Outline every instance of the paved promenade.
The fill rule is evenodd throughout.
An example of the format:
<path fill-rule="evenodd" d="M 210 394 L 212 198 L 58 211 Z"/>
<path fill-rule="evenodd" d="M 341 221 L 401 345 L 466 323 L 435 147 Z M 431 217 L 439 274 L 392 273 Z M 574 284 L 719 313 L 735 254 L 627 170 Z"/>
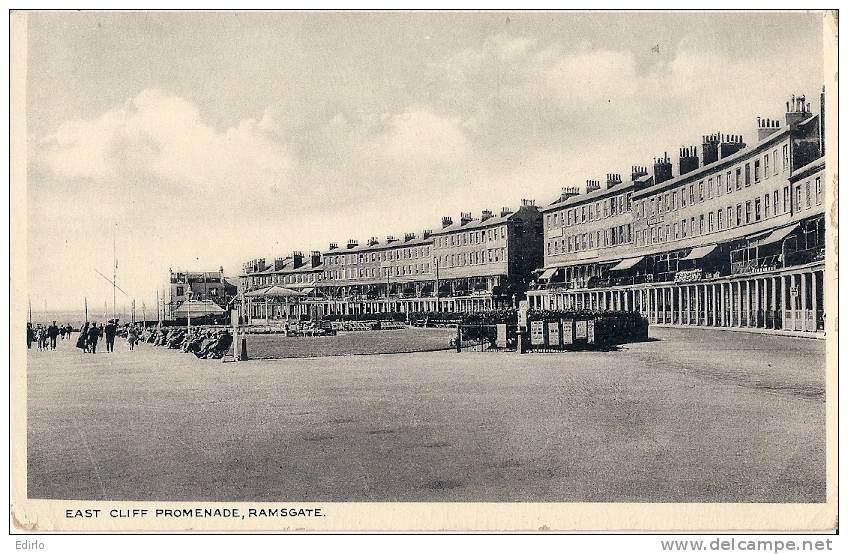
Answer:
<path fill-rule="evenodd" d="M 30 496 L 40 498 L 140 500 L 375 501 L 503 501 L 816 502 L 824 500 L 824 341 L 691 329 L 652 329 L 653 341 L 625 346 L 620 352 L 582 352 L 532 355 L 446 352 L 221 363 L 146 345 L 131 353 L 122 342 L 114 354 L 83 355 L 66 340 L 56 352 L 28 353 L 28 484 Z"/>

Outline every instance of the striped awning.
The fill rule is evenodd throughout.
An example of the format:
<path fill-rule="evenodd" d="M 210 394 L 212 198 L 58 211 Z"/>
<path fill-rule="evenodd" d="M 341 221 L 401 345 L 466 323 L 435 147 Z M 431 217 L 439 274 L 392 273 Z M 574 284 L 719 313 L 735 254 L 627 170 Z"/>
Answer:
<path fill-rule="evenodd" d="M 539 279 L 543 279 L 548 280 L 555 274 L 558 269 L 558 268 L 554 267 L 556 268 L 549 268 L 544 271 L 539 277 Z"/>
<path fill-rule="evenodd" d="M 642 256 L 637 256 L 639 257 L 628 258 L 620 261 L 614 266 L 609 269 L 612 271 L 617 271 L 630 269 L 636 265 L 645 258 Z"/>
<path fill-rule="evenodd" d="M 267 290 L 271 288 L 272 287 L 266 287 L 264 288 L 263 288 L 247 292 L 243 295 L 246 297 L 252 298 L 257 297 L 264 297 Z"/>
<path fill-rule="evenodd" d="M 712 252 L 717 248 L 717 244 L 711 244 L 713 245 L 703 246 L 693 248 L 691 252 L 686 256 L 680 259 L 683 260 L 693 260 L 700 259 L 706 256 Z"/>
<path fill-rule="evenodd" d="M 797 223 L 789 226 L 774 230 L 766 237 L 756 242 L 754 246 L 762 246 L 782 241 L 784 239 L 794 231 L 800 227 Z"/>

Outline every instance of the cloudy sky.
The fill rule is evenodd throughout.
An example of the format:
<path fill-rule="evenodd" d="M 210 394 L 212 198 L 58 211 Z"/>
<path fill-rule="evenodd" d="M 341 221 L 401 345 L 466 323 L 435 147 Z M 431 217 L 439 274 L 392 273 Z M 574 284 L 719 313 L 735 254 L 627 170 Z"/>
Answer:
<path fill-rule="evenodd" d="M 84 14 L 64 12 L 30 15 L 28 29 L 28 278 L 34 307 L 79 308 L 85 295 L 94 306 L 111 297 L 111 288 L 94 270 L 111 273 L 113 230 L 117 241 L 119 285 L 150 307 L 170 268 L 224 269 L 236 275 L 245 259 L 326 248 L 328 243 L 436 228 L 442 216 L 518 205 L 523 197 L 549 203 L 564 185 L 581 185 L 612 172 L 628 175 L 631 164 L 650 165 L 653 157 L 699 142 L 703 133 L 738 132 L 752 143 L 756 116 L 782 117 L 784 102 L 792 92 L 816 99 L 823 81 L 821 15 L 789 14 L 336 14 Z"/>

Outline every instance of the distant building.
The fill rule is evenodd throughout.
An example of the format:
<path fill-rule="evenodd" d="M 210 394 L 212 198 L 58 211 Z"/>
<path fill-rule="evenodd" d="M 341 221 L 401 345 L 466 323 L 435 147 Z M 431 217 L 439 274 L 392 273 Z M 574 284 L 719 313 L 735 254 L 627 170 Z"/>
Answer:
<path fill-rule="evenodd" d="M 247 262 L 239 279 L 240 291 L 246 295 L 242 310 L 250 322 L 290 316 L 354 315 L 391 312 L 440 311 L 481 311 L 513 306 L 515 300 L 523 298 L 535 268 L 542 263 L 542 218 L 533 201 L 525 200 L 516 212 L 504 207 L 498 215 L 485 209 L 478 220 L 466 212 L 455 225 L 449 216 L 442 219 L 442 228 L 435 232 L 426 229 L 420 236 L 407 232 L 402 239 L 389 236 L 382 241 L 373 237 L 363 244 L 354 239 L 349 239 L 343 249 L 333 242 L 323 254 L 314 251 L 307 261 L 297 251 L 288 257 L 277 258 L 272 266 L 262 257 Z M 284 289 L 291 289 L 304 293 L 296 296 Z"/>
<path fill-rule="evenodd" d="M 191 299 L 200 301 L 211 300 L 221 307 L 226 309 L 228 305 L 232 308 L 232 302 L 238 293 L 238 286 L 226 277 L 222 266 L 216 271 L 205 271 L 169 270 L 169 296 L 166 303 L 166 319 L 173 319 L 176 311 L 191 295 Z"/>

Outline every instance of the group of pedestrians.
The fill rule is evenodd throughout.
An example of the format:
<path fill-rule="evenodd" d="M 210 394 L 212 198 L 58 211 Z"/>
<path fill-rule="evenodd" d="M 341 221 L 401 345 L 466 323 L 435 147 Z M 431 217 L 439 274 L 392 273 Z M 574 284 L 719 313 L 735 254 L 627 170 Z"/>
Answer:
<path fill-rule="evenodd" d="M 119 319 L 110 319 L 106 324 L 102 324 L 98 326 L 97 322 L 85 322 L 83 327 L 77 340 L 76 346 L 81 349 L 84 353 L 96 353 L 99 340 L 104 338 L 107 352 L 114 352 L 114 346 L 116 337 L 120 335 L 127 338 L 129 350 L 134 350 L 136 345 L 139 341 L 141 331 L 136 324 L 126 324 L 122 329 L 119 325 Z"/>
<path fill-rule="evenodd" d="M 55 350 L 57 346 L 57 341 L 60 336 L 64 341 L 66 337 L 70 339 L 73 328 L 70 324 L 66 326 L 58 326 L 55 320 L 49 325 L 36 324 L 34 328 L 31 322 L 27 322 L 27 348 L 31 349 L 34 342 L 39 351 Z"/>

